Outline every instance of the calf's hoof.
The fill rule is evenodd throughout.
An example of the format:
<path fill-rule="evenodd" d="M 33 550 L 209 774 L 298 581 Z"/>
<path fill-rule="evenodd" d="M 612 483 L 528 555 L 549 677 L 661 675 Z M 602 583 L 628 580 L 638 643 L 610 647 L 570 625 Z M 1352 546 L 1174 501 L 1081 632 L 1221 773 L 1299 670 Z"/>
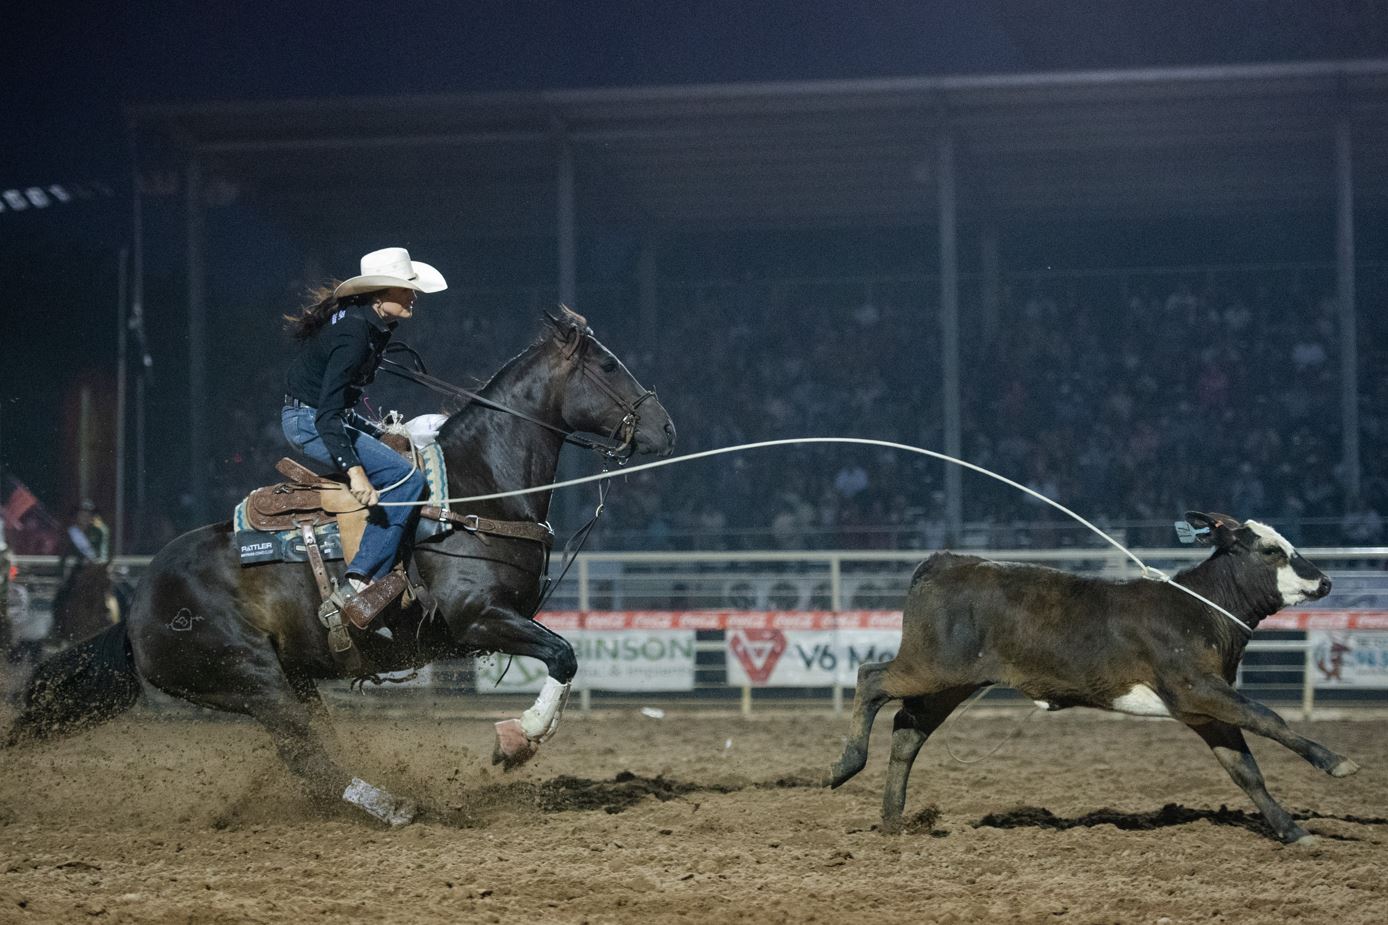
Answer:
<path fill-rule="evenodd" d="M 1329 774 L 1333 777 L 1340 778 L 1351 776 L 1360 770 L 1360 766 L 1355 762 L 1349 759 L 1345 758 L 1329 770 Z"/>
<path fill-rule="evenodd" d="M 861 753 L 851 750 L 844 753 L 828 771 L 824 784 L 830 788 L 837 788 L 857 774 L 866 765 L 866 752 Z"/>
<path fill-rule="evenodd" d="M 822 783 L 830 789 L 836 789 L 857 774 L 860 768 L 852 767 L 845 767 L 841 762 L 831 767 L 827 772 Z"/>
<path fill-rule="evenodd" d="M 511 719 L 495 723 L 496 737 L 492 759 L 492 764 L 501 764 L 504 770 L 510 770 L 525 763 L 537 753 L 539 744 L 526 736 L 519 719 Z"/>

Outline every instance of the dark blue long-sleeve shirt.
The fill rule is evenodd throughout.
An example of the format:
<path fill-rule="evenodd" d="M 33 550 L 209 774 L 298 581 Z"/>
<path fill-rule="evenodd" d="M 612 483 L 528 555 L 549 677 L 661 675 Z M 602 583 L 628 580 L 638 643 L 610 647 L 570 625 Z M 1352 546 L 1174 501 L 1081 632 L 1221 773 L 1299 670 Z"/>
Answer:
<path fill-rule="evenodd" d="M 344 429 L 350 420 L 355 427 L 362 423 L 351 410 L 361 397 L 362 387 L 372 382 L 384 351 L 391 338 L 396 322 L 386 322 L 367 304 L 351 304 L 343 307 L 333 314 L 328 322 L 307 340 L 285 374 L 285 394 L 316 409 L 315 426 L 327 449 L 342 472 L 361 464 Z"/>

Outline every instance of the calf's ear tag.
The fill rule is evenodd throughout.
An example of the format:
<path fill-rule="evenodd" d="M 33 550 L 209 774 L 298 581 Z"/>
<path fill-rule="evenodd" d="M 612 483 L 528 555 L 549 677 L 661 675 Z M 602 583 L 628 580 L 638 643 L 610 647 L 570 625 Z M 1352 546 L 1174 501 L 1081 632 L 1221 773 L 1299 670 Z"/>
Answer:
<path fill-rule="evenodd" d="M 1194 544 L 1197 540 L 1197 536 L 1210 533 L 1210 527 L 1205 527 L 1197 528 L 1186 521 L 1182 520 L 1174 522 L 1175 528 L 1179 541 L 1184 544 Z"/>

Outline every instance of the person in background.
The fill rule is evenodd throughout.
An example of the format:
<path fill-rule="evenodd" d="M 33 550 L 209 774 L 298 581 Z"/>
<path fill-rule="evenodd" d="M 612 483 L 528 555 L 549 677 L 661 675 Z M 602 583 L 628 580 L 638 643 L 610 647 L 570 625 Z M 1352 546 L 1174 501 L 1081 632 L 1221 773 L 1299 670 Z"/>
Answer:
<path fill-rule="evenodd" d="M 86 563 L 107 563 L 110 559 L 110 529 L 101 517 L 94 502 L 85 498 L 73 512 L 66 530 L 65 546 L 60 558 L 60 571 L 64 581 L 70 577 L 73 570 Z"/>

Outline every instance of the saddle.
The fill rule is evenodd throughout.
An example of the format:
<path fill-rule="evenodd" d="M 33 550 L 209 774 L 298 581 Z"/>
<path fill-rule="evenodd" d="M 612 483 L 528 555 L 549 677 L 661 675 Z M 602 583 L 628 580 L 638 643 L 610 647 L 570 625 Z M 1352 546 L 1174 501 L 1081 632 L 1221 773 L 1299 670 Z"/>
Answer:
<path fill-rule="evenodd" d="M 358 550 L 368 511 L 348 492 L 346 478 L 321 475 L 289 458 L 281 458 L 276 465 L 276 470 L 288 480 L 256 489 L 250 493 L 246 507 L 247 520 L 252 529 L 267 532 L 299 530 L 305 525 L 316 527 L 336 521 L 339 527 L 344 557 L 349 562 Z"/>
<path fill-rule="evenodd" d="M 255 489 L 248 497 L 245 507 L 247 524 L 254 530 L 271 533 L 289 530 L 300 531 L 304 525 L 316 527 L 336 521 L 340 530 L 343 558 L 350 562 L 357 551 L 368 511 L 348 493 L 346 478 L 336 475 L 321 475 L 289 458 L 281 458 L 275 467 L 288 481 Z M 501 521 L 473 514 L 459 515 L 437 504 L 420 505 L 420 517 L 475 534 L 521 539 L 552 547 L 554 535 L 549 524 L 524 521 Z"/>

